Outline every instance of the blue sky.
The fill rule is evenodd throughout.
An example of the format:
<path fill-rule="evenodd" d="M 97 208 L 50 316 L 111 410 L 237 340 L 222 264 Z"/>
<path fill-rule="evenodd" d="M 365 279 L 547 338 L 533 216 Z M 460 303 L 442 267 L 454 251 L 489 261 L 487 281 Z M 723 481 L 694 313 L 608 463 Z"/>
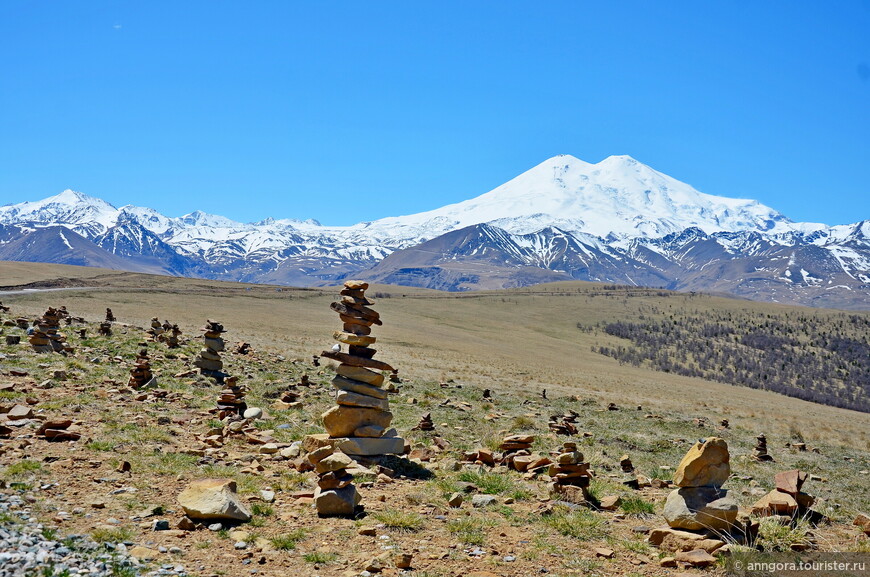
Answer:
<path fill-rule="evenodd" d="M 0 204 L 41 199 L 69 187 L 114 203 L 150 206 L 172 217 L 200 209 L 246 222 L 267 218 L 312 218 L 335 225 L 427 210 L 484 193 L 551 156 L 565 152 L 594 163 L 612 154 L 627 154 L 708 194 L 758 199 L 796 220 L 843 224 L 870 217 L 870 1 L 663 2 L 476 2 L 106 1 L 48 2 L 5 0 L 0 9 Z"/>

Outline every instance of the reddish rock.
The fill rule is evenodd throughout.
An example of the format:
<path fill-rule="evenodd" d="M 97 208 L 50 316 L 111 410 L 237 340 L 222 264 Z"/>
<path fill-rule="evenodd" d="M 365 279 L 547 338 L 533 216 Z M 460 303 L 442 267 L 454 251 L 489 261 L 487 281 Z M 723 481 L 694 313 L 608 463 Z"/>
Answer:
<path fill-rule="evenodd" d="M 775 485 L 777 490 L 795 496 L 800 492 L 803 484 L 808 477 L 807 473 L 795 469 L 775 474 Z"/>

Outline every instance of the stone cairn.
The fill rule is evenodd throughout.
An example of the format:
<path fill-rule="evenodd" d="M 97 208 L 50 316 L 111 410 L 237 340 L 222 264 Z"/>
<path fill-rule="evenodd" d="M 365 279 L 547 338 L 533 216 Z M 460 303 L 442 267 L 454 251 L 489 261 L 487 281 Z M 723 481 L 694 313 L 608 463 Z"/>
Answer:
<path fill-rule="evenodd" d="M 161 337 L 165 331 L 162 325 L 157 317 L 152 317 L 150 324 L 150 328 L 145 332 L 150 336 L 151 340 L 156 342 L 161 340 Z"/>
<path fill-rule="evenodd" d="M 722 438 L 713 437 L 706 439 L 701 439 L 688 451 L 679 464 L 673 478 L 673 483 L 679 488 L 671 492 L 666 500 L 663 514 L 670 528 L 692 531 L 730 531 L 737 528 L 736 523 L 738 512 L 737 502 L 722 486 L 730 475 L 730 459 L 727 443 Z"/>
<path fill-rule="evenodd" d="M 501 458 L 501 463 L 512 469 L 518 470 L 514 463 L 516 457 L 529 457 L 531 454 L 531 449 L 535 439 L 533 435 L 520 435 L 511 435 L 504 437 L 502 442 L 499 446 L 499 450 L 503 452 Z"/>
<path fill-rule="evenodd" d="M 423 415 L 423 416 L 418 424 L 411 430 L 428 431 L 435 431 L 435 426 L 430 413 Z"/>
<path fill-rule="evenodd" d="M 50 307 L 43 316 L 34 323 L 29 341 L 35 352 L 60 352 L 66 349 L 64 343 L 65 337 L 58 331 L 60 324 L 60 318 L 56 309 Z"/>
<path fill-rule="evenodd" d="M 784 515 L 794 518 L 811 518 L 816 515 L 810 509 L 814 502 L 814 497 L 802 491 L 802 487 L 809 476 L 806 472 L 795 469 L 775 474 L 775 488 L 754 504 L 752 508 L 752 514 L 758 516 Z"/>
<path fill-rule="evenodd" d="M 336 331 L 333 336 L 340 343 L 330 351 L 323 351 L 320 356 L 340 362 L 332 382 L 337 391 L 336 399 L 337 405 L 323 413 L 323 422 L 330 439 L 341 439 L 332 444 L 347 454 L 365 456 L 400 454 L 404 451 L 404 440 L 395 435 L 395 429 L 388 429 L 394 415 L 389 411 L 388 392 L 381 387 L 384 381 L 384 375 L 378 371 L 394 371 L 393 367 L 384 362 L 372 359 L 377 350 L 368 347 L 377 340 L 371 335 L 371 325 L 382 325 L 379 314 L 368 306 L 374 304 L 366 298 L 364 292 L 368 287 L 368 283 L 360 281 L 347 281 L 340 292 L 341 301 L 332 303 L 331 308 L 338 313 L 343 324 L 343 331 Z M 348 345 L 348 353 L 340 352 L 342 345 Z"/>
<path fill-rule="evenodd" d="M 757 461 L 766 462 L 770 462 L 774 461 L 773 457 L 768 454 L 767 449 L 767 440 L 765 434 L 759 434 L 756 438 L 756 445 L 754 449 L 755 452 L 752 458 Z"/>
<path fill-rule="evenodd" d="M 211 412 L 217 412 L 218 418 L 222 420 L 228 416 L 242 416 L 248 408 L 245 399 L 245 389 L 238 384 L 238 377 L 230 376 L 225 379 L 224 385 L 225 387 L 221 392 L 217 402 L 217 408 Z"/>
<path fill-rule="evenodd" d="M 568 436 L 576 434 L 578 431 L 576 424 L 579 418 L 579 414 L 572 410 L 568 410 L 562 415 L 553 415 L 549 417 L 548 427 L 550 431 L 559 435 L 563 435 Z"/>
<path fill-rule="evenodd" d="M 314 503 L 320 516 L 353 516 L 357 507 L 361 501 L 361 497 L 353 483 L 354 477 L 346 469 L 353 464 L 353 460 L 342 452 L 336 452 L 334 447 L 326 445 L 309 453 L 307 458 L 313 466 L 318 476 L 317 487 L 314 494 Z"/>
<path fill-rule="evenodd" d="M 225 376 L 222 372 L 223 364 L 219 353 L 225 349 L 225 343 L 221 335 L 225 331 L 223 325 L 217 322 L 207 320 L 206 325 L 200 329 L 203 333 L 204 347 L 200 352 L 193 364 L 200 369 L 202 374 L 215 378 L 222 383 Z"/>
<path fill-rule="evenodd" d="M 112 311 L 111 308 L 106 308 L 106 310 L 105 321 L 109 323 L 117 321 Z"/>
<path fill-rule="evenodd" d="M 591 501 L 588 489 L 590 483 L 589 462 L 583 462 L 584 456 L 578 451 L 576 442 L 565 442 L 559 450 L 554 462 L 550 465 L 548 473 L 551 478 L 548 489 L 552 498 L 578 504 L 584 504 Z"/>
<path fill-rule="evenodd" d="M 141 349 L 136 358 L 134 366 L 130 371 L 131 375 L 128 384 L 133 389 L 139 389 L 145 386 L 154 378 L 151 369 L 147 349 Z"/>
<path fill-rule="evenodd" d="M 173 324 L 168 327 L 168 330 L 164 324 L 165 334 L 165 341 L 169 349 L 170 348 L 177 348 L 180 346 L 179 341 L 179 337 L 182 333 L 177 324 Z"/>
<path fill-rule="evenodd" d="M 3 305 L 1 301 L 0 303 L 0 312 L 9 312 L 11 307 Z"/>
<path fill-rule="evenodd" d="M 110 336 L 112 333 L 112 325 L 110 321 L 105 321 L 100 324 L 98 330 L 98 334 L 105 336 Z"/>

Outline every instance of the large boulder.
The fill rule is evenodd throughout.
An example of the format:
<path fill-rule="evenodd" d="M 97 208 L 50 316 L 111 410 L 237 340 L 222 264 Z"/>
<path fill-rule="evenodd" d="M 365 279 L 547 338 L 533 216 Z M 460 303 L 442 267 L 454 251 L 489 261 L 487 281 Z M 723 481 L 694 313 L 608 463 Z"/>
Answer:
<path fill-rule="evenodd" d="M 685 487 L 673 491 L 668 495 L 665 505 L 663 514 L 670 527 L 679 529 L 692 530 L 728 530 L 734 527 L 738 512 L 738 505 L 735 499 L 729 495 L 728 491 L 712 487 Z"/>
<path fill-rule="evenodd" d="M 679 464 L 673 479 L 674 484 L 680 487 L 721 487 L 730 475 L 730 458 L 726 441 L 720 438 L 713 437 L 698 442 L 688 451 Z"/>
<path fill-rule="evenodd" d="M 247 521 L 251 519 L 251 513 L 246 506 L 239 500 L 236 490 L 236 482 L 231 479 L 200 479 L 193 482 L 179 494 L 178 501 L 187 516 L 192 519 L 215 520 L 226 520 Z"/>
<path fill-rule="evenodd" d="M 391 412 L 365 408 L 337 405 L 324 412 L 322 416 L 324 427 L 332 438 L 352 436 L 355 430 L 364 426 L 375 425 L 385 429 L 389 427 L 393 417 Z"/>
<path fill-rule="evenodd" d="M 351 516 L 354 514 L 356 507 L 361 501 L 361 497 L 353 485 L 348 485 L 343 488 L 324 490 L 319 487 L 315 490 L 314 500 L 319 516 Z"/>

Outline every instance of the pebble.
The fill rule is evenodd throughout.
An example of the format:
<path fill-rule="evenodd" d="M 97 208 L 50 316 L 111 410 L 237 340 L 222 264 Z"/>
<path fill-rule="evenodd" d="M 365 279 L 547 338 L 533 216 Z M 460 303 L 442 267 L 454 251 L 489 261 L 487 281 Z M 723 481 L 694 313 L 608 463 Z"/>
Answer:
<path fill-rule="evenodd" d="M 0 516 L 7 513 L 22 521 L 0 523 L 0 577 L 26 577 L 36 575 L 86 575 L 90 577 L 111 577 L 119 574 L 120 569 L 124 575 L 147 577 L 184 577 L 188 575 L 183 565 L 163 565 L 158 569 L 146 570 L 137 559 L 127 554 L 127 547 L 123 544 L 98 544 L 83 535 L 54 535 L 49 539 L 46 534 L 51 535 L 27 506 L 27 501 L 20 496 L 0 492 Z"/>

